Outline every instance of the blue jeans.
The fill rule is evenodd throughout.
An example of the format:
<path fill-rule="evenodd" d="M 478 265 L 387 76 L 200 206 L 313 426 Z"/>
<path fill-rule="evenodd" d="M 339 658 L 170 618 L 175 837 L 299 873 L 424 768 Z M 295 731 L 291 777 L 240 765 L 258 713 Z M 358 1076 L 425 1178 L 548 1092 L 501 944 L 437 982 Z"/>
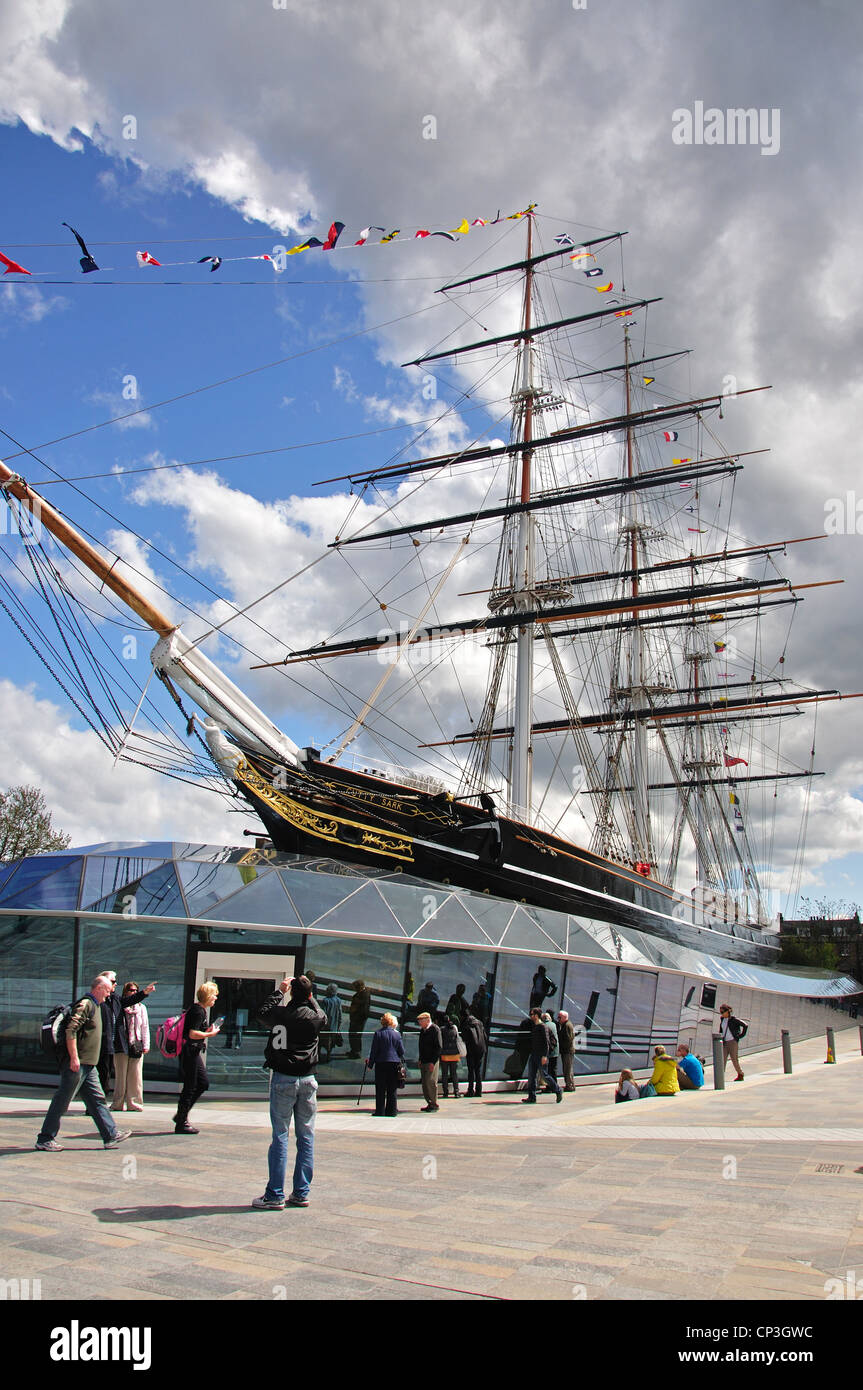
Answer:
<path fill-rule="evenodd" d="M 560 1089 L 559 1083 L 551 1071 L 542 1066 L 540 1058 L 531 1055 L 528 1064 L 528 1096 L 535 1098 L 536 1092 L 537 1074 L 541 1074 L 557 1095 Z"/>
<path fill-rule="evenodd" d="M 44 1121 L 37 1143 L 55 1139 L 60 1128 L 60 1123 L 72 1101 L 79 1092 L 87 1113 L 93 1120 L 104 1142 L 113 1139 L 118 1131 L 105 1103 L 105 1096 L 99 1079 L 97 1066 L 93 1064 L 81 1064 L 78 1072 L 73 1072 L 66 1061 L 61 1068 L 59 1084 Z"/>
<path fill-rule="evenodd" d="M 308 1197 L 313 1174 L 317 1081 L 313 1075 L 294 1077 L 272 1071 L 270 1089 L 270 1113 L 273 1137 L 268 1153 L 269 1176 L 265 1197 L 272 1199 L 284 1199 L 284 1183 L 287 1165 L 289 1129 L 293 1115 L 297 1152 L 293 1176 L 292 1194 L 303 1199 Z"/>

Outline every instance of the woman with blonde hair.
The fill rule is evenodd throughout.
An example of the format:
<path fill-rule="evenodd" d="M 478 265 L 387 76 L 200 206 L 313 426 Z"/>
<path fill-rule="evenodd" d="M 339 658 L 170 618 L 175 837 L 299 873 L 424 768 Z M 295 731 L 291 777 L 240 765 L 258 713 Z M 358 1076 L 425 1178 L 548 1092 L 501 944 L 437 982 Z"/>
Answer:
<path fill-rule="evenodd" d="M 381 1028 L 375 1032 L 365 1065 L 369 1068 L 374 1066 L 376 1103 L 374 1115 L 395 1117 L 398 1113 L 397 1104 L 397 1090 L 400 1070 L 404 1065 L 405 1054 L 401 1037 L 397 1029 L 397 1020 L 391 1013 L 385 1012 L 381 1019 Z"/>
<path fill-rule="evenodd" d="M 176 1134 L 196 1134 L 200 1131 L 188 1124 L 188 1115 L 195 1102 L 210 1088 L 205 1062 L 206 1040 L 218 1034 L 222 1021 L 208 1025 L 207 1011 L 213 1006 L 220 992 L 214 981 L 204 981 L 197 991 L 197 1000 L 186 1012 L 183 1028 L 183 1045 L 179 1060 L 180 1078 L 183 1084 L 177 1111 L 174 1117 Z"/>
<path fill-rule="evenodd" d="M 677 1073 L 677 1063 L 675 1058 L 668 1055 L 661 1044 L 654 1049 L 654 1066 L 650 1081 L 655 1088 L 657 1096 L 665 1096 L 679 1094 L 680 1088 Z"/>

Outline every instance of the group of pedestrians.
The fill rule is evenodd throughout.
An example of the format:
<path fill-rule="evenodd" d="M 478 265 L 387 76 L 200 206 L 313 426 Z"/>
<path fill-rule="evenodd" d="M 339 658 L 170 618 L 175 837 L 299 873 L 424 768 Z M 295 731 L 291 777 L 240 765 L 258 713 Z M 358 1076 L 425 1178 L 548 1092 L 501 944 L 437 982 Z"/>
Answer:
<path fill-rule="evenodd" d="M 615 1091 L 615 1103 L 648 1097 L 676 1095 L 685 1090 L 698 1090 L 704 1086 L 705 1079 L 703 1059 L 698 1058 L 687 1044 L 677 1046 L 676 1057 L 671 1057 L 662 1045 L 654 1048 L 652 1077 L 638 1085 L 630 1068 L 621 1072 Z M 731 1058 L 736 1070 L 735 1081 L 742 1081 L 745 1075 L 739 1065 L 738 1044 L 747 1031 L 747 1024 L 733 1015 L 731 1006 L 726 1004 L 720 1007 L 720 1034 L 723 1044 L 723 1069 Z"/>
<path fill-rule="evenodd" d="M 312 981 L 306 975 L 283 980 L 257 1013 L 269 1029 L 264 1062 L 270 1073 L 269 1107 L 272 1135 L 268 1153 L 268 1178 L 264 1193 L 250 1204 L 259 1211 L 308 1206 L 313 1175 L 319 1041 L 322 1030 L 332 1031 L 333 1015 L 314 998 Z M 106 1106 L 99 1068 L 106 1055 L 113 1055 L 118 1078 L 113 1109 L 143 1107 L 134 1064 L 141 1061 L 149 1036 L 143 999 L 155 988 L 155 981 L 140 991 L 133 980 L 116 996 L 116 972 L 106 970 L 95 977 L 88 992 L 73 1007 L 65 1031 L 66 1052 L 57 1089 L 35 1144 L 40 1151 L 61 1151 L 56 1136 L 71 1100 L 79 1093 L 108 1150 L 130 1138 L 132 1130 L 119 1130 Z M 464 1057 L 468 1071 L 467 1097 L 482 1095 L 482 1066 L 488 1043 L 487 1027 L 475 1005 L 466 1005 L 464 986 L 459 986 L 449 1002 L 450 1012 L 433 1019 L 429 1009 L 418 1014 L 420 1072 L 426 1112 L 438 1111 L 438 1074 L 445 1097 L 460 1098 L 457 1066 Z M 181 1093 L 174 1121 L 176 1134 L 198 1134 L 187 1118 L 194 1104 L 209 1087 L 205 1060 L 207 1041 L 218 1034 L 223 1020 L 207 1021 L 220 992 L 215 982 L 206 980 L 197 990 L 196 1001 L 185 1013 L 180 1061 Z M 573 1089 L 571 1058 L 575 1034 L 564 1010 L 554 1019 L 537 1004 L 530 1009 L 527 1104 L 535 1104 L 540 1077 L 560 1103 L 564 1094 L 553 1063 L 555 1052 L 564 1060 L 565 1089 Z M 406 1076 L 404 1047 L 395 1016 L 387 1011 L 373 1037 L 365 1065 L 375 1070 L 375 1116 L 397 1116 L 397 1093 Z M 704 1085 L 703 1066 L 685 1045 L 678 1046 L 676 1059 L 657 1046 L 650 1083 L 661 1096 Z M 642 1093 L 629 1070 L 622 1071 L 614 1100 L 638 1099 Z M 294 1124 L 296 1152 L 290 1192 L 285 1193 L 290 1125 Z M 737 1032 L 730 1007 L 722 1006 L 731 1020 L 729 1034 Z"/>
<path fill-rule="evenodd" d="M 35 1148 L 42 1151 L 63 1151 L 57 1139 L 62 1119 L 76 1095 L 80 1094 L 87 1113 L 93 1120 L 106 1148 L 114 1148 L 131 1136 L 132 1130 L 119 1130 L 106 1104 L 106 1092 L 112 1057 L 116 1075 L 113 1111 L 143 1109 L 141 1074 L 143 1056 L 149 1045 L 149 1028 L 143 999 L 155 989 L 155 981 L 140 991 L 135 982 L 128 982 L 119 996 L 116 992 L 117 973 L 107 969 L 93 979 L 89 991 L 78 1000 L 72 1009 L 65 1027 L 65 1056 L 61 1064 L 59 1083 L 36 1141 Z"/>

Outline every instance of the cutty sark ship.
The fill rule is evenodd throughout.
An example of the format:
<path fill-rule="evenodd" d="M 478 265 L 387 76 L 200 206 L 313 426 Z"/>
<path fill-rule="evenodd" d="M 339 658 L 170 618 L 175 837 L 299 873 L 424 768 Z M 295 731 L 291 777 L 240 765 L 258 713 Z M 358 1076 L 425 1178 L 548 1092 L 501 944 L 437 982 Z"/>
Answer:
<path fill-rule="evenodd" d="M 487 501 L 469 511 L 387 526 L 392 507 L 354 534 L 335 536 L 332 550 L 390 547 L 399 567 L 443 537 L 453 552 L 428 600 L 399 634 L 364 632 L 286 654 L 280 665 L 319 663 L 376 652 L 385 671 L 333 752 L 298 746 L 255 706 L 172 621 L 163 615 L 18 474 L 0 464 L 2 490 L 25 530 L 28 512 L 159 635 L 151 663 L 180 706 L 185 694 L 203 711 L 204 738 L 218 770 L 259 816 L 275 848 L 370 866 L 633 928 L 722 956 L 765 963 L 777 959 L 777 933 L 768 913 L 761 811 L 775 815 L 776 789 L 815 770 L 783 765 L 767 744 L 767 731 L 808 704 L 838 698 L 837 691 L 802 689 L 785 672 L 784 656 L 766 656 L 758 629 L 771 609 L 799 602 L 801 589 L 780 573 L 777 563 L 804 537 L 743 545 L 731 532 L 728 502 L 741 457 L 723 452 L 708 423 L 728 403 L 728 394 L 675 401 L 658 395 L 655 373 L 683 355 L 635 348 L 634 329 L 652 301 L 611 294 L 598 259 L 618 252 L 622 233 L 577 243 L 565 235 L 553 251 L 534 251 L 534 217 L 528 214 L 526 253 L 516 262 L 444 286 L 451 298 L 523 282 L 520 324 L 510 332 L 431 352 L 406 366 L 420 367 L 473 354 L 512 374 L 510 439 L 330 479 L 392 498 L 390 488 L 488 470 Z M 450 785 L 419 770 L 345 759 L 347 746 L 364 733 L 388 679 L 411 674 L 416 656 L 467 641 L 483 644 L 488 660 L 486 697 L 472 729 L 452 731 L 447 741 L 460 772 Z M 501 530 L 481 612 L 423 625 L 479 528 Z M 542 277 L 563 269 L 607 295 L 599 309 L 553 319 L 541 313 Z M 573 347 L 594 330 L 602 333 L 598 368 L 582 363 Z M 549 752 L 545 791 L 537 794 L 536 746 Z M 131 723 L 120 730 L 112 726 L 118 757 L 130 757 Z M 577 837 L 557 832 L 569 820 L 585 828 Z M 436 670 L 428 660 L 418 678 L 430 685 Z M 549 791 L 562 768 L 567 792 Z"/>

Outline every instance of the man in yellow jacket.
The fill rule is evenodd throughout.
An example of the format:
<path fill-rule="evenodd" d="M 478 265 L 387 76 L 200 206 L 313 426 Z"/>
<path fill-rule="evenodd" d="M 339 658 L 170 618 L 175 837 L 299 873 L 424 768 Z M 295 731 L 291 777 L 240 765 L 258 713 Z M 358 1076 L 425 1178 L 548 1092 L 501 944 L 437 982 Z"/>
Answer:
<path fill-rule="evenodd" d="M 657 1095 L 673 1095 L 679 1093 L 680 1087 L 677 1075 L 677 1066 L 676 1059 L 668 1055 L 663 1046 L 657 1046 L 654 1050 L 654 1066 L 650 1082 L 654 1085 Z"/>

